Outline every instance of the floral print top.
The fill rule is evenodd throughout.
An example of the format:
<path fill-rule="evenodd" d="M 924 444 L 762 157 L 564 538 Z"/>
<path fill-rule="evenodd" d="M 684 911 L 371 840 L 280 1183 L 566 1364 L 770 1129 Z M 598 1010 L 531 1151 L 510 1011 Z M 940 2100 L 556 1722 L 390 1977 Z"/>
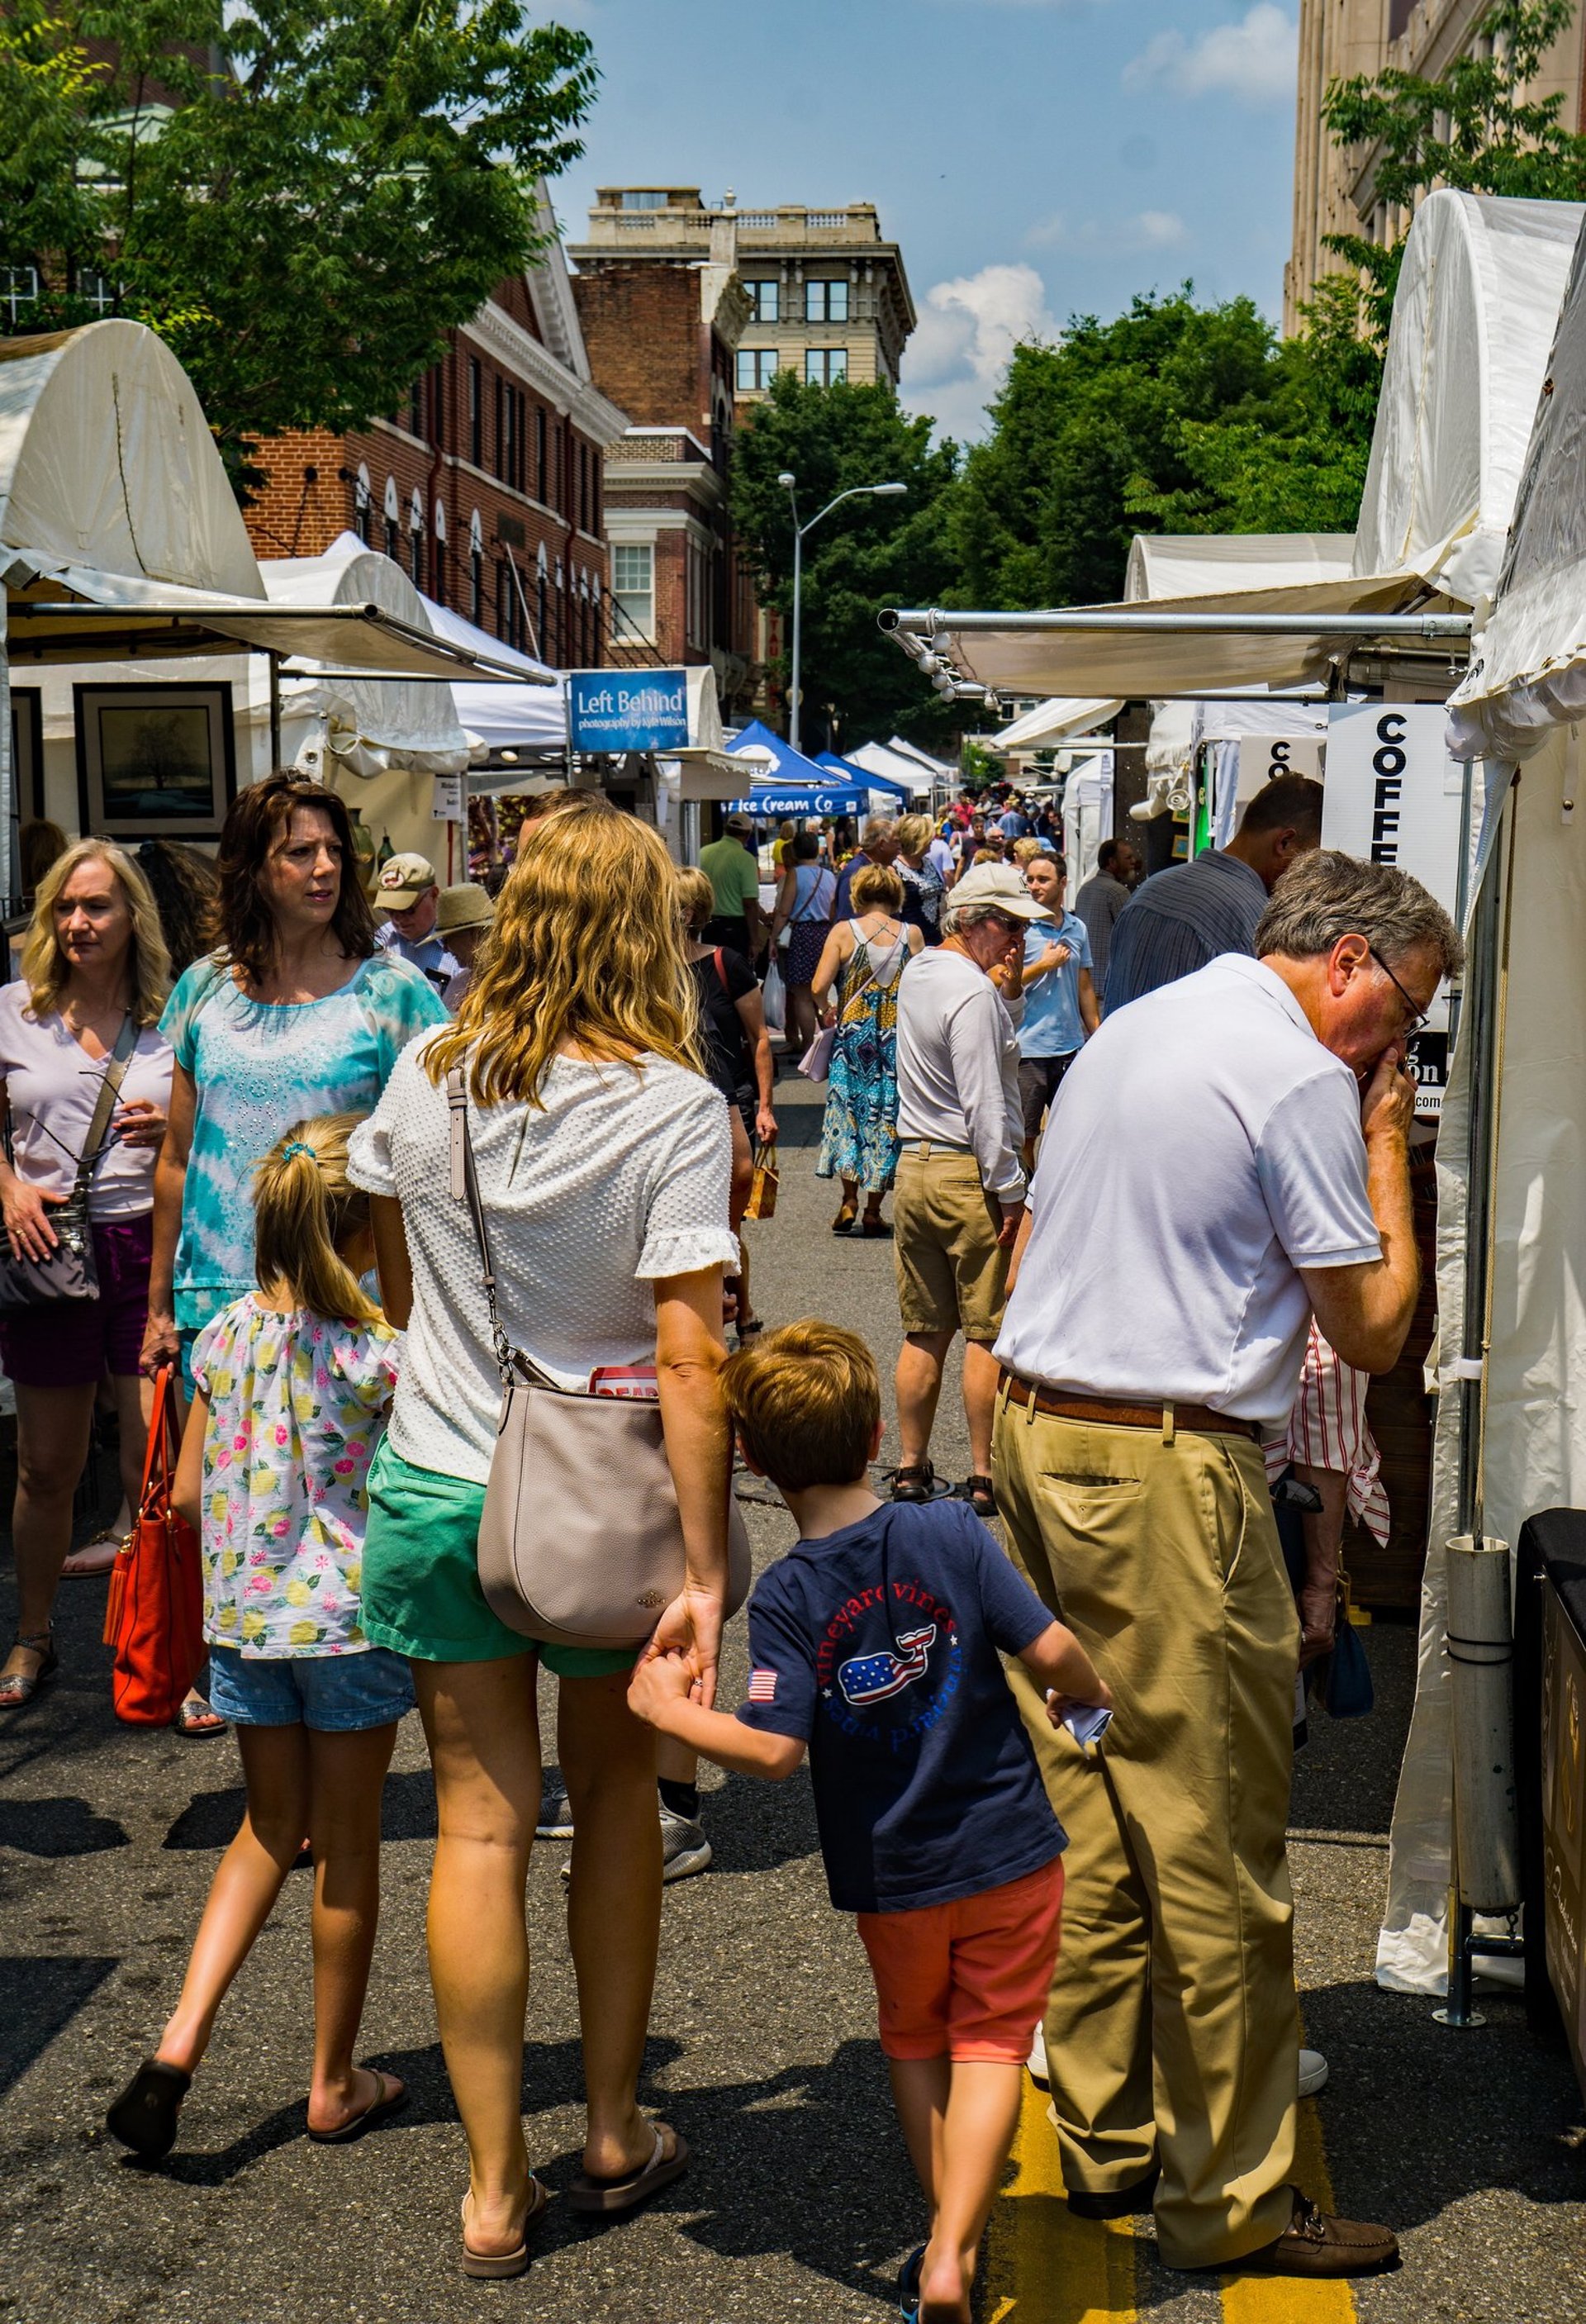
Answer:
<path fill-rule="evenodd" d="M 251 1657 L 316 1656 L 364 1651 L 360 1591 L 369 1466 L 384 1427 L 396 1382 L 400 1342 L 390 1327 L 327 1320 L 307 1312 L 276 1314 L 251 1294 L 222 1310 L 200 1332 L 193 1353 L 194 1382 L 208 1401 L 201 1502 L 204 1637 Z"/>

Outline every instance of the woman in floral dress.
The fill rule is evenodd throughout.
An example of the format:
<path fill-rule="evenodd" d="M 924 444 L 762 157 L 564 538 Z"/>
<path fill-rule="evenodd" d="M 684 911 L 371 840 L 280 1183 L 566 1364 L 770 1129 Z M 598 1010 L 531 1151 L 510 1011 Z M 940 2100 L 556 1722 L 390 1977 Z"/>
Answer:
<path fill-rule="evenodd" d="M 836 1026 L 817 1176 L 842 1179 L 844 1197 L 832 1231 L 846 1236 L 856 1224 L 866 1238 L 890 1234 L 881 1214 L 881 1199 L 893 1182 L 899 1148 L 896 1059 L 897 987 L 906 964 L 922 947 L 921 931 L 901 923 L 903 884 L 892 868 L 868 864 L 854 877 L 850 895 L 857 916 L 833 926 L 813 978 L 813 996 L 825 1024 Z M 858 1221 L 858 1193 L 865 1194 L 865 1213 Z M 840 999 L 831 1006 L 831 993 L 840 982 Z"/>

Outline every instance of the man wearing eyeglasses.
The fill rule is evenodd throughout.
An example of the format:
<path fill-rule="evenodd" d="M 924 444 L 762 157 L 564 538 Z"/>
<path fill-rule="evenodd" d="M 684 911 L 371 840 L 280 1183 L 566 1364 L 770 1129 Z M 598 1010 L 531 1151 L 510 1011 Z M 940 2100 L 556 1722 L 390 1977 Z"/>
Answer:
<path fill-rule="evenodd" d="M 1462 949 L 1442 906 L 1403 872 L 1321 850 L 1289 871 L 1256 931 L 1256 959 L 1231 954 L 1108 1016 L 1071 1067 L 1040 1152 L 1001 1334 L 992 1478 L 1019 1566 L 1083 1642 L 1112 1692 L 1117 1713 L 1099 1756 L 1087 1756 L 1024 1703 L 1053 1802 L 1072 1840 L 1064 1948 L 1046 2022 L 1047 2052 L 1070 2208 L 1091 2218 L 1154 2209 L 1160 2255 L 1170 2267 L 1345 2277 L 1391 2265 L 1397 2246 L 1388 2229 L 1323 2216 L 1295 2184 L 1299 2038 L 1285 1840 L 1299 1633 L 1257 1439 L 1292 1406 L 1312 1316 L 1345 1360 L 1371 1374 L 1390 1370 L 1406 1341 L 1419 1284 L 1407 1158 L 1415 1087 L 1404 1069 L 1408 1038 Z"/>

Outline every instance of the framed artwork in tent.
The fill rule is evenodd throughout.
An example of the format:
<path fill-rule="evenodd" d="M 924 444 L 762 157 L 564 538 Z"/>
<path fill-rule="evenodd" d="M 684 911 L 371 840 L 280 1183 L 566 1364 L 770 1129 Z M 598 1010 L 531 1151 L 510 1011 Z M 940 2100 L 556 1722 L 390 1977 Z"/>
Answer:
<path fill-rule="evenodd" d="M 228 682 L 73 686 L 81 831 L 117 839 L 161 836 L 183 839 L 217 838 L 236 788 L 232 687 Z"/>
<path fill-rule="evenodd" d="M 12 734 L 13 797 L 16 819 L 23 822 L 41 817 L 43 810 L 42 689 L 13 686 L 10 691 Z"/>

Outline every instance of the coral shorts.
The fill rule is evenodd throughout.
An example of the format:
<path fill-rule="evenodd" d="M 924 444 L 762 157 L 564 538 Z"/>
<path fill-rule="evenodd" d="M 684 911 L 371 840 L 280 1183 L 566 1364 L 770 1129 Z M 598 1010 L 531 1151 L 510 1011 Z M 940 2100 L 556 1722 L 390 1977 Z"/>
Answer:
<path fill-rule="evenodd" d="M 871 1960 L 878 1994 L 880 2039 L 885 2055 L 904 2061 L 933 2058 L 1024 2062 L 1036 2026 L 1044 2015 L 1058 1949 L 1064 1877 L 1061 1857 L 1013 1881 L 946 1904 L 890 1913 L 857 1914 L 858 1930 Z"/>

